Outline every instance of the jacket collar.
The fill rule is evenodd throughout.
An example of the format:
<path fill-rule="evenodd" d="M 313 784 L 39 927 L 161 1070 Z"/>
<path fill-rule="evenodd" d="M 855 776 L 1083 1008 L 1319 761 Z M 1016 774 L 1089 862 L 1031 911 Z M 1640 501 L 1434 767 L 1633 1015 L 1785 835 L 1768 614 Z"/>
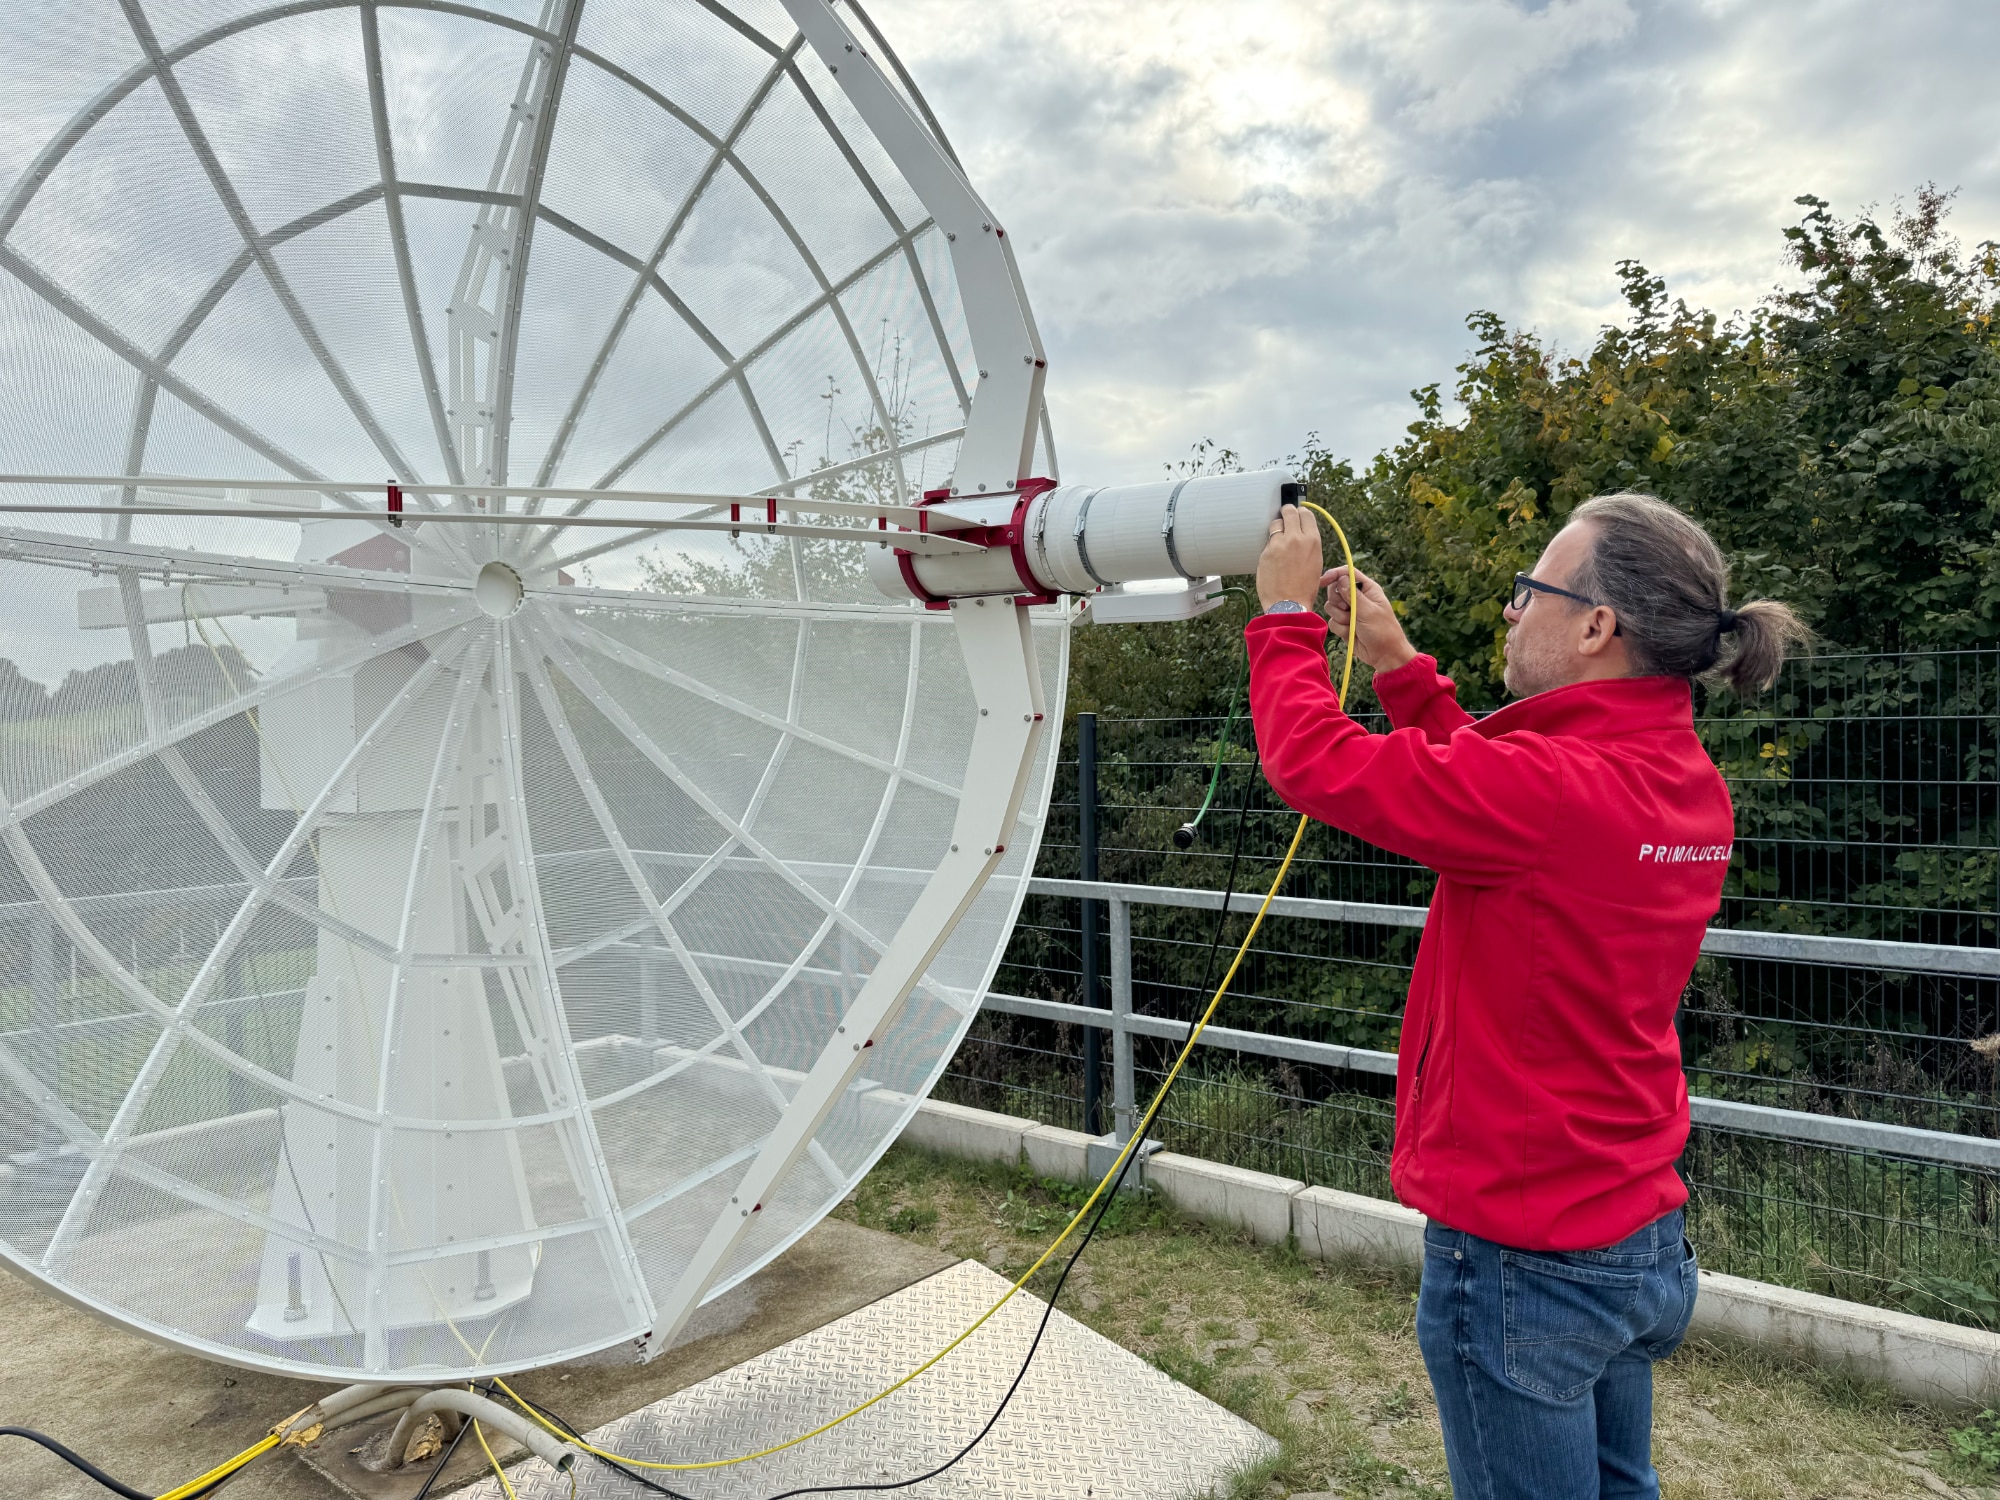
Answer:
<path fill-rule="evenodd" d="M 1692 729 L 1692 694 L 1687 680 L 1670 676 L 1644 676 L 1586 682 L 1550 689 L 1509 704 L 1477 721 L 1476 731 L 1487 738 L 1515 732 L 1602 738 L 1672 729 Z"/>

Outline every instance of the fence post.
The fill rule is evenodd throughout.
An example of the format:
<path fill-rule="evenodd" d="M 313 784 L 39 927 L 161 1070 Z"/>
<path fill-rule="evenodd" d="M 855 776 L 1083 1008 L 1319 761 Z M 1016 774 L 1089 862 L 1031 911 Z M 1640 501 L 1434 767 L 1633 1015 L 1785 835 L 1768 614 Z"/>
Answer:
<path fill-rule="evenodd" d="M 1132 988 L 1130 902 L 1114 897 L 1109 903 L 1110 974 L 1111 1004 L 1114 1018 L 1113 1041 L 1113 1100 L 1115 1138 L 1120 1145 L 1129 1140 L 1136 1125 L 1134 1062 L 1134 1039 L 1127 1023 L 1132 1013 Z"/>
<path fill-rule="evenodd" d="M 1098 855 L 1097 714 L 1084 711 L 1078 715 L 1078 802 L 1080 877 L 1087 882 L 1099 879 Z M 1094 1008 L 1100 1006 L 1100 963 L 1098 945 L 1099 901 L 1087 898 L 1081 902 L 1080 951 L 1082 974 L 1081 1003 Z M 1097 1027 L 1085 1027 L 1083 1039 L 1083 1131 L 1091 1136 L 1101 1133 L 1101 1035 Z"/>

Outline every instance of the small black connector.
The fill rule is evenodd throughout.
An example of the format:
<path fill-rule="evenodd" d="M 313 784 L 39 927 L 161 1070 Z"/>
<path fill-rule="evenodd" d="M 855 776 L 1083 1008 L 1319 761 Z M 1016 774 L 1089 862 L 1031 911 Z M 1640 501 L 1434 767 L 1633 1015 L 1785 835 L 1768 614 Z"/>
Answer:
<path fill-rule="evenodd" d="M 1196 840 L 1196 824 L 1188 821 L 1176 829 L 1172 836 L 1172 842 L 1177 850 L 1185 851 L 1191 848 Z"/>

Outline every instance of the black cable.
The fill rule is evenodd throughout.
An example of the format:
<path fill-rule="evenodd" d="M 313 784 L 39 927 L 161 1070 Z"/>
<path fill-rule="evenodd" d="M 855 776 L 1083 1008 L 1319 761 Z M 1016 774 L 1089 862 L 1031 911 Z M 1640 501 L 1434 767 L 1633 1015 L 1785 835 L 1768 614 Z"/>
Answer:
<path fill-rule="evenodd" d="M 1032 1342 L 1006 1392 L 980 1431 L 950 1458 L 926 1472 L 898 1481 L 800 1487 L 771 1496 L 768 1500 L 793 1500 L 804 1495 L 904 1490 L 942 1475 L 969 1455 L 988 1436 L 1008 1408 L 1037 1353 L 1066 1282 L 1102 1224 L 1140 1150 L 1129 1151 L 1051 1291 Z M 1200 994 L 1207 993 L 1235 889 L 1258 763 L 1253 759 L 1239 808 L 1222 903 L 1208 945 Z M 677 1500 L 692 1499 L 599 1452 L 593 1454 L 599 1461 L 649 1491 Z M 578 1431 L 551 1409 L 511 1391 L 507 1393 L 518 1403 L 573 1435 Z M 1142 1137 L 1164 1105 L 1164 1093 L 1149 1108 L 1138 1129 Z M 429 1482 L 414 1500 L 423 1500 L 429 1489 Z"/>
<path fill-rule="evenodd" d="M 925 1473 L 901 1481 L 800 1487 L 771 1496 L 767 1500 L 790 1500 L 805 1495 L 903 1490 L 939 1476 L 964 1459 L 988 1436 L 1010 1404 L 1037 1353 L 1065 1283 L 1103 1221 L 1133 1163 L 1142 1157 L 1138 1147 L 1127 1154 L 1074 1252 L 1067 1260 L 1049 1297 L 1035 1335 L 1010 1386 L 981 1430 L 951 1458 Z M 1210 941 L 1200 995 L 1207 992 L 1232 898 L 1258 762 L 1253 762 L 1238 811 L 1237 825 L 1222 905 Z M 1164 1091 L 1152 1104 L 1138 1126 L 1141 1140 L 1165 1103 Z M 1190 1034 L 1197 1023 L 1190 1021 Z"/>
<path fill-rule="evenodd" d="M 801 1495 L 889 1491 L 909 1488 L 943 1474 L 971 1453 L 989 1434 L 1006 1410 L 1026 1374 L 1039 1347 L 1066 1280 L 1100 1225 L 1133 1161 L 1138 1159 L 1139 1152 L 1135 1150 L 1128 1154 L 1103 1201 L 1097 1209 L 1081 1241 L 1066 1263 L 1048 1300 L 1034 1337 L 1017 1373 L 995 1410 L 978 1433 L 953 1456 L 929 1471 L 900 1481 L 799 1487 L 773 1496 L 768 1500 L 790 1500 Z"/>
<path fill-rule="evenodd" d="M 673 1500 L 693 1500 L 689 1496 L 674 1490 L 647 1477 L 642 1473 L 602 1453 L 593 1452 L 589 1455 L 650 1491 L 669 1497 Z M 509 1390 L 507 1394 L 519 1405 L 544 1418 L 574 1438 L 580 1431 L 550 1408 Z M 421 1494 L 413 1500 L 424 1500 Z"/>
<path fill-rule="evenodd" d="M 1237 872 L 1243 848 L 1250 804 L 1261 763 L 1261 755 L 1254 753 L 1239 806 L 1229 865 L 1226 872 L 1223 901 L 1218 912 L 1205 959 L 1202 981 L 1195 993 L 1199 996 L 1209 995 L 1214 966 L 1236 887 Z M 1190 1021 L 1190 1037 L 1196 1023 Z"/>
<path fill-rule="evenodd" d="M 152 1492 L 139 1490 L 117 1480 L 55 1439 L 32 1429 L 12 1426 L 0 1426 L 0 1437 L 19 1437 L 38 1444 L 82 1472 L 98 1484 L 128 1500 L 153 1500 Z"/>
<path fill-rule="evenodd" d="M 426 1500 L 473 1423 L 473 1419 L 468 1416 L 462 1418 L 457 1430 L 443 1451 L 436 1465 L 411 1500 Z M 490 1398 L 494 1387 L 492 1382 L 488 1382 L 481 1393 Z"/>
<path fill-rule="evenodd" d="M 891 1491 L 910 1488 L 944 1474 L 969 1455 L 991 1432 L 1012 1402 L 1038 1351 L 1065 1284 L 1102 1224 L 1140 1150 L 1129 1151 L 1050 1293 L 1034 1337 L 1009 1387 L 979 1432 L 951 1457 L 926 1472 L 899 1481 L 798 1487 L 772 1496 L 767 1500 L 794 1500 L 803 1495 Z M 1253 759 L 1240 804 L 1221 906 L 1209 941 L 1199 994 L 1207 994 L 1233 898 L 1259 761 Z M 602 1454 L 593 1454 L 598 1460 L 649 1491 L 677 1500 L 691 1500 L 686 1496 Z M 552 1410 L 509 1391 L 514 1400 L 574 1435 L 577 1430 Z M 1138 1126 L 1141 1137 L 1156 1118 L 1165 1101 L 1164 1091 L 1152 1104 Z M 414 1500 L 424 1500 L 428 1483 Z M 1190 1021 L 1190 1035 L 1198 1021 Z"/>

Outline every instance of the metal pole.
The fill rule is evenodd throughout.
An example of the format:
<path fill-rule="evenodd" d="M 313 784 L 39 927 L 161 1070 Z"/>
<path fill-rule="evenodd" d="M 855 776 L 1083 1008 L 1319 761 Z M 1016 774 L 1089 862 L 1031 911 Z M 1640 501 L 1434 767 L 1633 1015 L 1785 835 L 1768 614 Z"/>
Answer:
<path fill-rule="evenodd" d="M 1085 882 L 1099 879 L 1098 852 L 1097 715 L 1087 712 L 1078 714 L 1078 801 L 1080 876 Z M 1094 1008 L 1100 1005 L 1100 968 L 1098 932 L 1102 902 L 1086 898 L 1082 903 L 1081 930 L 1082 1004 Z M 1094 1027 L 1086 1027 L 1083 1039 L 1083 1131 L 1091 1136 L 1101 1133 L 1100 1031 Z"/>
<path fill-rule="evenodd" d="M 1115 1140 L 1122 1144 L 1131 1138 L 1136 1122 L 1133 1034 L 1127 1024 L 1132 1013 L 1132 991 L 1130 902 L 1115 897 L 1109 904 L 1111 1006 L 1114 1017 L 1113 1042 L 1113 1099 Z"/>

